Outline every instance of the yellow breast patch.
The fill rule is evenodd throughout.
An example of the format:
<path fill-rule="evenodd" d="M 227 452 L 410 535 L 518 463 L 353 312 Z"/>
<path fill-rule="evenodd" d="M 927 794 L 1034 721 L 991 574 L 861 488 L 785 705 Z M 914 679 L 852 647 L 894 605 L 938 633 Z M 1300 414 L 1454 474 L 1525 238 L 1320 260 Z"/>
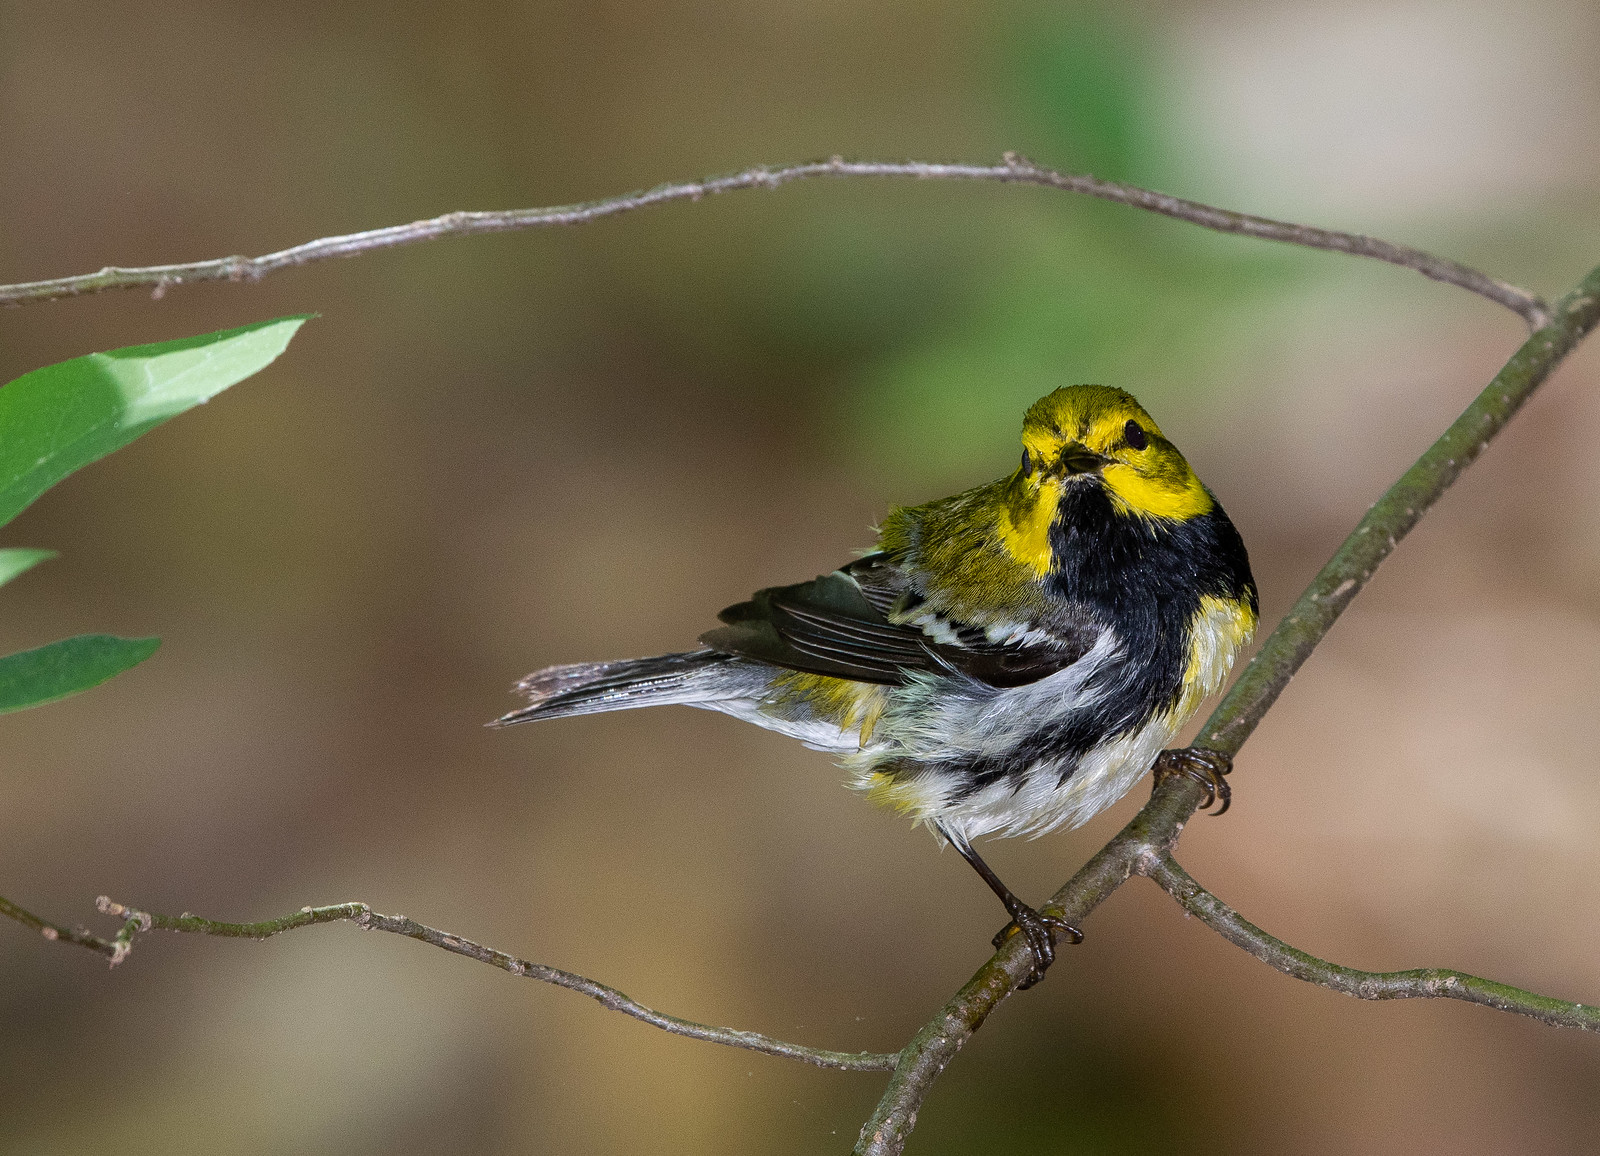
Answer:
<path fill-rule="evenodd" d="M 1201 597 L 1198 608 L 1191 622 L 1189 652 L 1182 689 L 1175 712 L 1180 719 L 1186 719 L 1205 699 L 1218 691 L 1229 674 L 1239 652 L 1253 635 L 1257 624 L 1257 615 L 1247 602 L 1207 595 Z"/>

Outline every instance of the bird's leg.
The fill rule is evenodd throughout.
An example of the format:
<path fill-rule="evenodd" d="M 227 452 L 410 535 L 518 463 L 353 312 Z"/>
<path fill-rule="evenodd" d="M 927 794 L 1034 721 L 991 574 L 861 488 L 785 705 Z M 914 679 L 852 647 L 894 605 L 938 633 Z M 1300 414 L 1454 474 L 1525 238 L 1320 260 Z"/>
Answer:
<path fill-rule="evenodd" d="M 971 846 L 967 839 L 940 825 L 940 832 L 984 880 L 1005 906 L 1013 921 L 993 937 L 992 943 L 997 948 L 1019 931 L 1026 939 L 1034 958 L 1034 966 L 1029 976 L 1018 986 L 1018 990 L 1025 990 L 1041 980 L 1054 959 L 1055 935 L 1064 934 L 1073 945 L 1082 942 L 1083 933 L 1060 917 L 1042 913 L 1019 900 Z"/>
<path fill-rule="evenodd" d="M 1204 748 L 1192 747 L 1162 751 L 1155 761 L 1154 772 L 1158 777 L 1172 776 L 1185 777 L 1200 784 L 1207 792 L 1206 800 L 1201 804 L 1201 809 L 1208 808 L 1220 800 L 1221 804 L 1214 816 L 1225 814 L 1231 804 L 1231 788 L 1225 778 L 1232 770 L 1232 756 Z"/>

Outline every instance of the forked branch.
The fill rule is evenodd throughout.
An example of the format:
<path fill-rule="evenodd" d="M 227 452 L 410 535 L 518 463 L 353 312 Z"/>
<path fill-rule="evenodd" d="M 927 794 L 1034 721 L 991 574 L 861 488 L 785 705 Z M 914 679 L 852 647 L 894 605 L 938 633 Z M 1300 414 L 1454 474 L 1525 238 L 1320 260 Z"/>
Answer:
<path fill-rule="evenodd" d="M 151 287 L 159 297 L 171 286 L 204 281 L 255 281 L 284 268 L 438 239 L 542 227 L 585 224 L 625 212 L 676 201 L 696 201 L 712 195 L 747 189 L 773 189 L 790 182 L 821 177 L 903 178 L 1032 184 L 1119 203 L 1192 223 L 1212 230 L 1374 259 L 1414 270 L 1427 277 L 1468 290 L 1516 312 L 1533 329 L 1546 323 L 1548 306 L 1536 295 L 1449 259 L 1368 236 L 1279 221 L 1220 208 L 1126 184 L 1046 169 L 1012 153 L 997 165 L 829 160 L 771 168 L 758 166 L 736 174 L 672 184 L 595 201 L 551 207 L 498 211 L 457 211 L 426 220 L 318 239 L 254 258 L 234 256 L 187 263 L 135 268 L 106 267 L 95 273 L 0 286 L 0 304 L 13 305 L 120 288 Z"/>

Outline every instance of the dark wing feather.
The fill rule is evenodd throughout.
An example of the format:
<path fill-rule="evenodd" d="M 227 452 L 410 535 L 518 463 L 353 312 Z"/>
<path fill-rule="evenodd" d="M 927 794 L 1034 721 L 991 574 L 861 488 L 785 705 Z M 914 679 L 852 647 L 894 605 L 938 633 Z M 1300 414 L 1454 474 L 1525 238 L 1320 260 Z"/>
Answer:
<path fill-rule="evenodd" d="M 809 582 L 759 591 L 747 602 L 727 608 L 718 617 L 727 625 L 702 635 L 701 641 L 713 649 L 795 670 L 891 686 L 903 682 L 905 669 L 921 669 L 927 657 L 918 655 L 915 643 L 921 632 L 905 630 L 893 652 L 884 650 L 883 641 L 851 636 L 852 628 L 879 624 L 892 632 L 896 630 L 866 599 L 853 580 L 837 572 Z"/>
<path fill-rule="evenodd" d="M 727 608 L 719 616 L 726 625 L 701 636 L 702 643 L 723 653 L 750 658 L 797 671 L 884 685 L 903 685 L 911 673 L 963 674 L 997 687 L 1020 686 L 1051 675 L 1078 660 L 1092 646 L 1098 630 L 1089 624 L 1041 645 L 989 644 L 980 630 L 950 623 L 960 643 L 937 643 L 917 627 L 889 622 L 890 608 L 909 608 L 921 601 L 904 572 L 882 555 L 872 555 L 810 582 L 761 590 L 750 601 Z"/>
<path fill-rule="evenodd" d="M 912 600 L 920 601 L 920 596 L 913 591 L 907 573 L 884 553 L 874 553 L 858 559 L 841 568 L 841 572 L 854 579 L 862 595 L 880 615 L 887 616 L 895 606 Z"/>

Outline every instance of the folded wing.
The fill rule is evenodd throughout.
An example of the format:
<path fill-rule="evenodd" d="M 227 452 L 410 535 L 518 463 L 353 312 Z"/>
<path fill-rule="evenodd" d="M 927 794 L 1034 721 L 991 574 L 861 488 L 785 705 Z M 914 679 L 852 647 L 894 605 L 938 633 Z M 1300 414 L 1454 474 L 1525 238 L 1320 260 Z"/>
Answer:
<path fill-rule="evenodd" d="M 1066 634 L 1035 632 L 1028 643 L 991 643 L 980 629 L 959 622 L 941 621 L 938 641 L 916 625 L 892 623 L 887 615 L 895 605 L 914 605 L 919 598 L 908 576 L 885 555 L 872 555 L 812 581 L 758 591 L 751 600 L 725 609 L 719 616 L 726 625 L 701 636 L 701 641 L 713 650 L 803 672 L 884 685 L 904 684 L 912 674 L 964 675 L 996 687 L 1014 687 L 1037 681 L 1078 661 L 1093 645 L 1099 629 L 1086 621 Z"/>

